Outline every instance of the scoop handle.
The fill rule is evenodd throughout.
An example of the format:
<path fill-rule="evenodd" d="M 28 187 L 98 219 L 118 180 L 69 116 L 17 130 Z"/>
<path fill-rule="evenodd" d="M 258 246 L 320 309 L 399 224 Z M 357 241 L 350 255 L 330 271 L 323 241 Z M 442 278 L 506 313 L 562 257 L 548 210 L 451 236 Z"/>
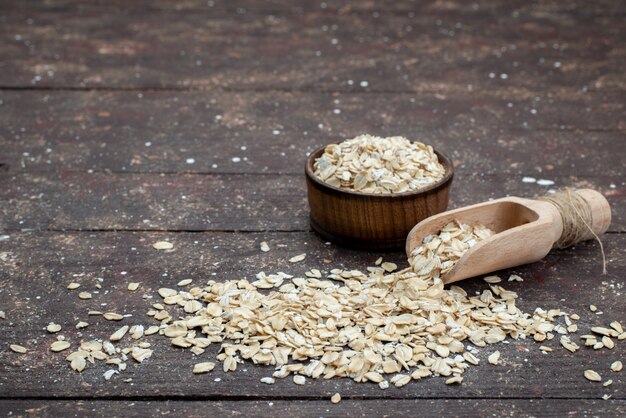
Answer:
<path fill-rule="evenodd" d="M 606 232 L 611 222 L 611 210 L 610 205 L 604 195 L 597 191 L 592 189 L 581 189 L 574 191 L 579 195 L 589 204 L 591 210 L 592 220 L 590 227 L 596 235 L 600 235 Z M 584 239 L 586 240 L 594 237 L 590 230 Z"/>
<path fill-rule="evenodd" d="M 567 188 L 557 193 L 538 198 L 534 202 L 544 205 L 548 203 L 549 212 L 552 212 L 555 228 L 558 224 L 558 231 L 554 239 L 556 248 L 565 248 L 596 237 L 606 232 L 611 222 L 611 207 L 605 197 L 600 193 L 591 189 L 572 190 Z M 581 207 L 581 201 L 589 208 Z M 531 207 L 536 204 L 529 202 Z M 576 228 L 576 232 L 571 231 Z"/>

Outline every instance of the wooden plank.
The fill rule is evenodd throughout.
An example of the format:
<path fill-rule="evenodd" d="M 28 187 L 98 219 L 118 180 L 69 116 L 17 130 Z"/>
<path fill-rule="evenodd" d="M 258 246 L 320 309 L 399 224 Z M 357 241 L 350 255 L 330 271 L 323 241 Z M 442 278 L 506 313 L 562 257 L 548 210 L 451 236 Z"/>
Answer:
<path fill-rule="evenodd" d="M 4 92 L 0 93 L 0 162 L 10 171 L 85 170 L 124 172 L 265 173 L 302 173 L 305 155 L 318 147 L 366 132 L 381 135 L 402 135 L 432 144 L 452 157 L 456 165 L 470 173 L 511 173 L 543 178 L 558 174 L 620 176 L 626 166 L 626 150 L 623 146 L 626 116 L 622 95 L 609 94 L 554 97 L 509 95 L 497 91 L 447 95 L 377 94 L 272 93 L 108 92 Z"/>
<path fill-rule="evenodd" d="M 156 351 L 153 357 L 141 365 L 130 364 L 127 372 L 106 382 L 102 376 L 105 366 L 90 367 L 81 374 L 71 371 L 61 354 L 49 353 L 48 346 L 54 339 L 44 328 L 51 320 L 61 324 L 65 336 L 72 342 L 109 336 L 121 324 L 86 315 L 89 309 L 103 309 L 133 315 L 123 322 L 151 325 L 154 321 L 144 314 L 152 300 L 146 299 L 162 286 L 172 286 L 183 278 L 193 278 L 197 284 L 209 279 L 252 278 L 260 269 L 269 272 L 281 270 L 300 275 L 310 268 L 329 269 L 323 259 L 332 260 L 332 267 L 361 268 L 372 264 L 379 254 L 345 250 L 324 243 L 312 233 L 195 234 L 191 233 L 14 233 L 0 240 L 0 296 L 6 317 L 0 328 L 0 397 L 173 397 L 240 398 L 244 397 L 325 398 L 338 391 L 346 397 L 423 398 L 599 398 L 606 394 L 622 399 L 626 386 L 623 374 L 609 372 L 609 364 L 625 355 L 626 344 L 618 340 L 613 350 L 582 349 L 576 353 L 570 353 L 559 346 L 557 339 L 546 343 L 556 351 L 543 355 L 534 341 L 515 341 L 481 350 L 481 359 L 497 348 L 502 354 L 503 366 L 483 365 L 469 369 L 461 386 L 446 386 L 440 377 L 412 383 L 401 389 L 391 388 L 385 391 L 372 384 L 358 384 L 345 380 L 309 380 L 305 386 L 297 386 L 288 378 L 270 386 L 259 383 L 259 379 L 272 373 L 272 368 L 244 364 L 234 373 L 225 374 L 219 369 L 207 375 L 192 375 L 191 367 L 196 361 L 190 353 L 175 349 L 161 336 L 146 337 Z M 579 334 L 588 333 L 591 326 L 606 325 L 613 320 L 623 320 L 626 314 L 623 298 L 626 234 L 607 234 L 604 240 L 609 263 L 609 274 L 602 277 L 598 246 L 590 241 L 571 249 L 553 252 L 541 262 L 503 272 L 504 277 L 513 272 L 520 274 L 525 282 L 506 283 L 506 287 L 519 293 L 519 306 L 524 310 L 562 308 L 564 312 L 580 314 Z M 593 369 L 615 382 L 609 388 L 583 378 L 584 369 Z M 71 281 L 81 282 L 81 289 L 94 292 L 93 300 L 82 300 L 64 287 Z M 175 251 L 168 253 L 155 251 L 150 244 L 161 239 L 168 239 L 175 244 Z M 487 286 L 480 279 L 460 283 L 471 294 Z M 24 356 L 8 351 L 9 343 L 20 343 L 31 350 Z M 304 262 L 292 265 L 287 258 L 303 252 L 309 254 Z M 384 256 L 402 266 L 407 262 L 402 254 L 395 253 Z M 81 319 L 92 324 L 80 333 L 73 325 Z M 127 282 L 141 282 L 141 291 L 126 291 Z M 211 346 L 201 359 L 213 359 L 219 347 Z M 262 240 L 269 242 L 272 251 L 263 254 L 258 248 Z M 593 313 L 587 308 L 591 304 L 598 306 L 603 315 Z M 94 288 L 98 278 L 102 278 L 102 290 Z M 122 382 L 132 376 L 132 384 Z"/>
<path fill-rule="evenodd" d="M 183 10 L 195 12 L 204 12 L 208 10 L 216 14 L 225 13 L 253 14 L 267 12 L 289 14 L 298 14 L 314 12 L 337 13 L 341 14 L 354 13 L 392 13 L 406 13 L 413 12 L 449 14 L 457 13 L 484 14 L 490 13 L 509 14 L 517 10 L 530 14 L 572 14 L 577 16 L 598 15 L 616 16 L 626 13 L 624 6 L 608 0 L 599 0 L 592 3 L 582 0 L 577 0 L 566 2 L 531 2 L 516 0 L 496 2 L 487 0 L 476 0 L 471 3 L 461 2 L 442 3 L 436 0 L 398 0 L 391 2 L 381 2 L 374 0 L 362 0 L 358 2 L 350 3 L 343 0 L 328 0 L 321 3 L 316 0 L 304 0 L 297 2 L 287 2 L 279 0 L 243 0 L 236 3 L 199 0 L 180 0 L 174 6 L 166 0 L 139 0 L 129 3 L 119 0 L 95 0 L 87 3 L 77 4 L 69 0 L 48 0 L 44 3 L 34 0 L 25 0 L 11 6 L 23 11 L 62 10 L 72 7 L 82 11 L 100 10 L 105 7 L 118 12 L 131 10 L 138 11 L 160 11 Z"/>
<path fill-rule="evenodd" d="M 335 406 L 328 401 L 287 401 L 275 399 L 262 401 L 143 401 L 139 400 L 113 401 L 83 400 L 79 401 L 47 400 L 0 400 L 0 412 L 5 416 L 29 416 L 33 414 L 40 417 L 79 416 L 96 416 L 119 417 L 168 415 L 179 416 L 205 416 L 209 413 L 213 416 L 235 416 L 258 417 L 262 416 L 327 417 L 343 416 L 360 417 L 391 416 L 414 416 L 419 411 L 419 417 L 479 417 L 486 413 L 496 416 L 537 416 L 558 418 L 572 415 L 614 417 L 622 416 L 626 411 L 626 401 L 620 400 L 564 400 L 546 399 L 520 400 L 477 400 L 473 399 L 453 400 L 372 400 L 368 399 L 344 400 Z"/>
<path fill-rule="evenodd" d="M 523 2 L 481 8 L 481 4 L 461 6 L 454 3 L 419 5 L 393 11 L 352 11 L 350 6 L 321 9 L 314 1 L 315 10 L 299 10 L 288 2 L 275 4 L 270 10 L 248 13 L 245 5 L 234 5 L 214 11 L 207 5 L 187 7 L 164 1 L 159 6 L 145 7 L 117 1 L 112 8 L 108 2 L 86 7 L 64 2 L 46 6 L 5 7 L 2 11 L 2 56 L 6 58 L 0 74 L 0 85 L 7 87 L 84 87 L 250 89 L 262 88 L 361 91 L 360 81 L 368 81 L 368 91 L 448 92 L 467 89 L 469 83 L 477 90 L 500 88 L 529 90 L 533 92 L 588 89 L 599 91 L 625 90 L 622 74 L 624 49 L 623 6 L 607 3 L 586 8 L 591 14 L 584 12 L 586 2 L 578 1 L 575 5 L 548 7 L 528 6 Z M 168 16 L 168 25 L 163 25 L 164 16 Z"/>
<path fill-rule="evenodd" d="M 246 175 L 136 174 L 122 174 L 64 172 L 40 174 L 36 173 L 0 174 L 0 231 L 41 230 L 158 230 L 207 231 L 309 231 L 308 206 L 304 175 L 272 175 L 250 176 Z M 553 188 L 568 186 L 597 189 L 607 197 L 612 207 L 613 217 L 609 232 L 626 232 L 626 210 L 623 179 L 619 177 L 599 176 L 545 176 L 556 182 L 554 186 L 548 187 L 522 181 L 522 176 L 499 175 L 478 175 L 459 169 L 452 188 L 450 208 L 459 207 L 509 195 L 527 197 L 546 194 Z"/>

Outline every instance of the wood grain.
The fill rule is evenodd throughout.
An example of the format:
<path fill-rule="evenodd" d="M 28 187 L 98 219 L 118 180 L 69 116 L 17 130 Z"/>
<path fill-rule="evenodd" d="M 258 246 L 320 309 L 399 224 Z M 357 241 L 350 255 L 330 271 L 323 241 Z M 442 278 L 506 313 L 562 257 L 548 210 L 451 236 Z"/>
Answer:
<path fill-rule="evenodd" d="M 593 95 L 578 94 L 572 97 L 522 96 L 496 90 L 469 94 L 422 94 L 225 93 L 210 94 L 182 92 L 66 92 L 0 91 L 0 161 L 8 171 L 87 171 L 192 173 L 286 173 L 301 174 L 306 153 L 327 144 L 365 132 L 382 136 L 401 135 L 431 144 L 453 159 L 462 176 L 471 173 L 508 173 L 549 179 L 556 174 L 596 175 L 601 174 L 620 176 L 626 167 L 626 150 L 623 146 L 626 116 L 623 95 L 612 93 Z"/>
<path fill-rule="evenodd" d="M 51 319 L 61 323 L 70 341 L 108 335 L 117 324 L 88 317 L 91 324 L 80 336 L 73 326 L 93 306 L 134 314 L 131 321 L 148 323 L 143 295 L 187 277 L 199 284 L 208 279 L 250 278 L 257 272 L 283 270 L 287 264 L 297 275 L 312 267 L 342 266 L 364 268 L 380 255 L 329 246 L 309 230 L 302 164 L 308 153 L 322 145 L 365 132 L 380 135 L 403 135 L 430 143 L 453 158 L 456 174 L 450 201 L 452 208 L 507 195 L 534 196 L 551 188 L 522 182 L 524 176 L 603 191 L 613 207 L 613 222 L 604 240 L 610 274 L 602 277 L 598 246 L 591 242 L 553 253 L 538 263 L 507 271 L 521 274 L 526 281 L 505 286 L 518 292 L 523 309 L 560 307 L 581 314 L 581 330 L 626 317 L 623 300 L 626 220 L 624 190 L 626 113 L 624 69 L 626 3 L 609 0 L 585 1 L 398 0 L 393 2 L 328 0 L 277 1 L 135 0 L 0 1 L 0 309 L 8 314 L 0 326 L 0 415 L 203 416 L 208 412 L 220 416 L 485 416 L 624 416 L 626 399 L 623 375 L 607 371 L 609 363 L 625 355 L 621 341 L 614 350 L 567 352 L 552 341 L 555 352 L 545 355 L 529 340 L 497 346 L 506 365 L 471 368 L 461 387 L 449 387 L 437 378 L 382 392 L 374 386 L 334 380 L 309 382 L 303 387 L 281 380 L 271 387 L 258 382 L 272 370 L 251 366 L 234 374 L 191 375 L 194 358 L 153 336 L 156 354 L 141 367 L 129 366 L 132 383 L 103 380 L 104 367 L 91 368 L 80 375 L 71 371 L 61 356 L 46 351 L 51 338 L 43 329 Z M 103 290 L 91 301 L 82 301 L 64 288 L 71 279 L 94 291 L 96 278 L 103 278 Z M 592 368 L 615 381 L 607 388 L 583 379 L 582 370 Z M 150 244 L 165 238 L 176 244 L 173 252 L 156 252 Z M 32 349 L 25 357 L 8 351 L 8 345 L 18 342 Z M 460 284 L 471 293 L 487 286 L 475 279 Z M 305 262 L 289 266 L 288 257 L 308 252 Z M 129 281 L 141 281 L 141 290 L 132 294 L 124 289 Z M 403 265 L 407 257 L 393 252 L 384 257 Z M 337 406 L 327 401 L 337 391 L 346 399 Z M 270 253 L 258 251 L 260 241 L 270 242 Z M 587 309 L 593 302 L 604 314 L 596 316 Z M 204 357 L 215 356 L 215 346 Z"/>
<path fill-rule="evenodd" d="M 334 405 L 327 400 L 321 401 L 288 401 L 272 398 L 264 401 L 218 401 L 196 400 L 148 401 L 137 400 L 115 401 L 84 400 L 74 401 L 0 400 L 0 412 L 4 415 L 53 417 L 79 415 L 118 417 L 166 415 L 195 417 L 206 416 L 208 410 L 214 416 L 242 416 L 251 417 L 264 416 L 321 417 L 351 416 L 358 417 L 387 416 L 415 416 L 417 410 L 420 417 L 479 417 L 484 410 L 496 416 L 525 417 L 539 416 L 560 418 L 571 415 L 600 415 L 604 417 L 620 417 L 626 413 L 626 400 L 578 400 L 542 399 L 525 400 L 513 399 L 500 399 L 480 400 L 470 399 L 456 400 L 452 399 L 420 400 L 373 400 L 367 399 L 343 400 L 340 404 Z"/>
<path fill-rule="evenodd" d="M 108 8 L 116 12 L 122 12 L 126 10 L 141 11 L 169 11 L 173 9 L 194 12 L 210 11 L 218 15 L 236 13 L 238 9 L 245 9 L 245 14 L 253 14 L 267 12 L 275 13 L 280 12 L 286 15 L 314 12 L 322 12 L 344 14 L 352 12 L 366 14 L 370 14 L 377 11 L 402 14 L 417 10 L 426 13 L 435 15 L 439 14 L 464 13 L 480 15 L 489 14 L 508 14 L 517 10 L 529 14 L 549 14 L 581 16 L 595 16 L 599 15 L 618 16 L 626 13 L 626 8 L 609 0 L 599 0 L 592 3 L 581 0 L 573 0 L 566 3 L 560 2 L 531 2 L 520 0 L 513 0 L 505 2 L 495 2 L 487 0 L 477 0 L 469 4 L 462 2 L 441 3 L 435 0 L 397 0 L 393 2 L 379 2 L 375 0 L 364 0 L 354 3 L 346 4 L 346 0 L 327 0 L 322 6 L 317 0 L 305 0 L 285 3 L 279 0 L 242 0 L 236 3 L 215 1 L 209 4 L 203 0 L 181 0 L 174 6 L 166 0 L 137 0 L 131 3 L 115 0 L 110 1 L 98 0 L 77 5 L 70 0 L 48 0 L 43 3 L 30 0 L 20 2 L 12 7 L 25 12 L 30 11 L 34 13 L 49 10 L 66 10 L 72 7 L 84 12 L 91 12 Z"/>
<path fill-rule="evenodd" d="M 214 175 L 174 174 L 161 175 L 140 173 L 120 174 L 67 172 L 53 173 L 0 173 L 0 231 L 39 230 L 125 230 L 240 231 L 309 231 L 309 213 L 304 175 Z M 626 232 L 626 208 L 622 178 L 606 176 L 545 176 L 555 181 L 555 186 L 545 186 L 522 182 L 522 176 L 473 174 L 464 168 L 457 168 L 450 195 L 450 208 L 456 208 L 508 195 L 526 197 L 545 195 L 550 188 L 568 186 L 597 189 L 605 195 L 611 204 L 613 217 L 609 232 Z"/>
<path fill-rule="evenodd" d="M 0 330 L 0 397 L 45 397 L 52 393 L 56 396 L 102 397 L 121 396 L 243 398 L 273 397 L 320 398 L 338 392 L 347 397 L 416 398 L 599 398 L 606 393 L 622 400 L 626 382 L 621 374 L 609 372 L 609 363 L 625 355 L 626 345 L 619 340 L 613 350 L 584 349 L 573 354 L 560 347 L 557 340 L 546 343 L 556 351 L 544 355 L 533 341 L 515 341 L 481 350 L 481 359 L 496 349 L 501 350 L 504 366 L 496 367 L 486 363 L 468 370 L 462 386 L 446 386 L 439 377 L 413 383 L 401 389 L 380 390 L 376 385 L 356 384 L 346 380 L 318 380 L 299 387 L 288 379 L 280 380 L 273 386 L 260 383 L 258 379 L 271 373 L 271 368 L 246 364 L 235 373 L 225 374 L 218 369 L 207 375 L 195 376 L 190 373 L 196 361 L 190 353 L 173 348 L 165 338 L 152 336 L 145 339 L 154 344 L 155 354 L 143 365 L 130 364 L 128 372 L 107 382 L 103 380 L 104 366 L 93 367 L 80 374 L 69 369 L 63 355 L 50 353 L 47 346 L 54 338 L 44 330 L 50 320 L 62 324 L 65 336 L 72 342 L 109 336 L 121 324 L 85 315 L 89 309 L 97 308 L 134 315 L 124 322 L 149 325 L 154 321 L 144 314 L 152 300 L 143 298 L 144 294 L 154 296 L 160 286 L 172 286 L 183 278 L 192 278 L 198 285 L 208 279 L 252 278 L 258 271 L 272 272 L 282 270 L 300 275 L 310 268 L 330 269 L 322 260 L 333 260 L 330 265 L 361 269 L 373 263 L 380 254 L 348 250 L 328 245 L 311 233 L 147 233 L 101 232 L 96 233 L 15 233 L 0 241 L 0 292 L 6 317 Z M 506 283 L 505 287 L 519 293 L 519 305 L 523 310 L 559 308 L 580 314 L 580 334 L 587 333 L 591 326 L 603 325 L 626 316 L 623 299 L 625 234 L 607 234 L 605 240 L 610 273 L 602 277 L 598 245 L 588 241 L 574 248 L 553 252 L 538 263 L 502 272 L 505 278 L 512 272 L 520 274 L 525 282 Z M 88 302 L 64 288 L 70 280 L 82 283 L 81 289 L 94 291 L 97 277 L 103 278 L 103 289 Z M 615 382 L 608 388 L 585 379 L 582 372 L 590 367 Z M 473 279 L 459 283 L 470 294 L 487 287 L 480 279 Z M 164 238 L 175 244 L 173 252 L 157 252 L 151 244 Z M 21 356 L 8 350 L 8 343 L 19 343 L 30 349 L 29 353 Z M 308 255 L 304 262 L 290 266 L 288 258 L 305 251 Z M 384 256 L 402 266 L 407 260 L 400 252 Z M 84 319 L 91 325 L 80 334 L 72 325 Z M 142 283 L 139 292 L 129 292 L 125 288 L 130 281 Z M 211 360 L 219 347 L 211 346 L 201 359 Z M 263 254 L 259 249 L 260 241 L 268 241 L 272 251 Z M 596 315 L 587 309 L 590 304 L 598 306 L 603 315 Z M 120 377 L 133 377 L 133 384 L 124 383 Z"/>
<path fill-rule="evenodd" d="M 466 90 L 469 84 L 478 91 L 497 88 L 548 91 L 587 89 L 597 91 L 624 90 L 625 84 L 620 69 L 624 52 L 623 5 L 609 2 L 587 5 L 581 0 L 571 4 L 542 6 L 518 1 L 500 5 L 478 2 L 466 6 L 461 2 L 405 2 L 387 11 L 385 6 L 352 7 L 342 1 L 322 9 L 316 1 L 293 7 L 279 3 L 254 6 L 251 1 L 214 10 L 203 1 L 174 4 L 170 2 L 141 2 L 135 5 L 120 1 L 81 6 L 70 1 L 4 6 L 1 14 L 4 64 L 0 77 L 0 85 L 7 87 L 89 88 L 94 87 L 137 88 L 284 89 L 363 91 L 360 81 L 369 81 L 366 90 L 433 92 L 446 93 Z M 165 15 L 169 24 L 162 24 Z"/>

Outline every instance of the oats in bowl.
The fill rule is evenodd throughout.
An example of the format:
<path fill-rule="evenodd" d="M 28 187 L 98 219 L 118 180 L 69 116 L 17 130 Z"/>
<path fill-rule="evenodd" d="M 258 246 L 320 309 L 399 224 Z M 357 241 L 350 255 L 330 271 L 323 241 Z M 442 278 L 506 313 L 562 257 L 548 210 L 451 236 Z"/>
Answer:
<path fill-rule="evenodd" d="M 366 193 L 395 194 L 419 190 L 444 178 L 445 170 L 431 146 L 399 136 L 389 137 L 380 137 L 368 135 L 361 135 L 337 144 L 331 144 L 326 147 L 322 155 L 316 159 L 313 167 L 315 176 L 325 183 L 338 188 Z"/>

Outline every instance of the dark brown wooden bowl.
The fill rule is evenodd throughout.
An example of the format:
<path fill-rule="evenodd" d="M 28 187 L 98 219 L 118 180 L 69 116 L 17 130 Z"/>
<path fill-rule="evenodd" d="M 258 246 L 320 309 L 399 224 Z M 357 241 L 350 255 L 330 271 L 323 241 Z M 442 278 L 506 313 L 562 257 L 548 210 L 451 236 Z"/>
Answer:
<path fill-rule="evenodd" d="M 444 178 L 420 190 L 396 194 L 382 194 L 364 193 L 340 189 L 323 182 L 314 175 L 313 163 L 324 152 L 324 146 L 311 154 L 306 161 L 305 170 L 310 211 L 310 222 L 313 229 L 326 239 L 342 246 L 366 250 L 404 250 L 407 234 L 416 224 L 429 216 L 445 211 L 448 205 L 448 196 L 453 176 L 453 166 L 449 158 L 437 151 L 435 152 L 445 169 Z"/>

